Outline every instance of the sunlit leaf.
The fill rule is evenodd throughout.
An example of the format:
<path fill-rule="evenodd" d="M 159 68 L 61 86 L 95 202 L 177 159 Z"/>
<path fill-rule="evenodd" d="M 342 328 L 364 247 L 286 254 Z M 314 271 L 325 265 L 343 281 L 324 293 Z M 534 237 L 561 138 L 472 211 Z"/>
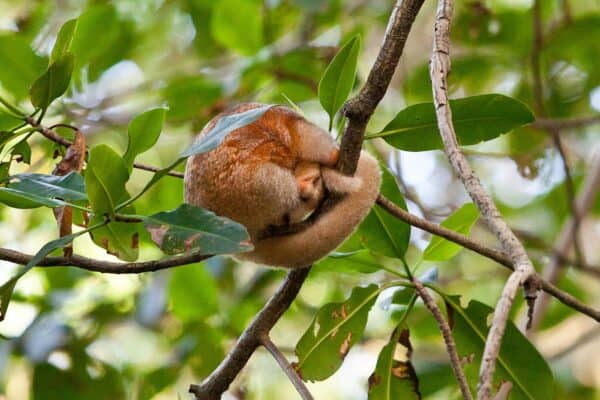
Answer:
<path fill-rule="evenodd" d="M 139 253 L 139 241 L 138 224 L 126 222 L 114 222 L 114 221 L 97 229 L 90 233 L 93 240 L 97 245 L 105 249 L 107 253 L 115 256 L 122 260 L 131 262 L 137 260 Z M 94 225 L 103 221 L 104 217 L 100 214 L 95 214 L 90 220 L 89 224 Z M 128 211 L 134 211 L 131 207 Z"/>
<path fill-rule="evenodd" d="M 137 155 L 150 149 L 157 141 L 161 132 L 166 112 L 166 108 L 157 108 L 145 112 L 136 116 L 129 124 L 128 129 L 128 146 L 123 158 L 126 164 L 131 168 L 134 160 Z"/>
<path fill-rule="evenodd" d="M 347 300 L 340 303 L 331 303 L 324 306 L 320 309 L 309 327 L 298 343 L 295 350 L 298 360 L 294 367 L 303 379 L 307 381 L 324 380 L 333 374 L 339 367 L 350 349 L 362 336 L 367 320 L 368 313 L 375 301 L 379 292 L 378 285 L 372 284 L 366 287 L 355 287 Z"/>
<path fill-rule="evenodd" d="M 479 217 L 479 213 L 476 206 L 472 203 L 467 203 L 453 213 L 445 220 L 440 225 L 467 236 L 472 227 Z M 433 236 L 432 240 L 424 251 L 423 259 L 431 261 L 445 261 L 450 259 L 456 255 L 462 248 L 460 245 L 438 236 Z"/>
<path fill-rule="evenodd" d="M 76 18 L 67 21 L 63 25 L 59 31 L 57 38 L 51 53 L 50 62 L 51 63 L 61 58 L 70 51 L 71 46 L 73 39 L 74 34 L 77 27 L 78 20 Z"/>
<path fill-rule="evenodd" d="M 129 198 L 125 185 L 129 177 L 128 170 L 122 158 L 113 150 L 109 146 L 103 145 L 99 145 L 92 148 L 89 152 L 89 157 L 85 173 L 85 185 L 90 204 L 94 212 L 101 215 L 105 213 L 113 214 L 117 204 Z"/>
<path fill-rule="evenodd" d="M 271 108 L 271 105 L 266 105 L 243 112 L 229 115 L 221 117 L 211 130 L 202 136 L 191 146 L 180 155 L 183 157 L 188 157 L 197 154 L 207 152 L 217 147 L 225 138 L 228 134 L 235 130 L 250 124 L 257 120 L 266 112 Z"/>
<path fill-rule="evenodd" d="M 355 36 L 346 43 L 338 52 L 326 69 L 319 83 L 318 92 L 319 100 L 322 106 L 329 115 L 329 130 L 331 130 L 334 116 L 345 102 L 349 95 L 354 84 L 360 48 L 360 36 Z"/>
<path fill-rule="evenodd" d="M 175 210 L 167 212 L 161 212 L 145 218 L 144 223 L 145 227 L 150 233 L 154 242 L 167 254 L 174 254 L 194 252 L 200 252 L 204 254 L 227 254 L 247 251 L 252 249 L 247 231 L 241 224 L 223 217 L 219 217 L 212 212 L 189 204 L 183 204 Z"/>
<path fill-rule="evenodd" d="M 497 93 L 463 98 L 450 101 L 453 121 L 459 145 L 470 145 L 485 141 L 491 140 L 520 126 L 533 122 L 534 117 L 530 110 L 522 102 Z M 421 151 L 443 149 L 443 144 L 438 130 L 436 116 L 433 103 L 423 103 L 410 106 L 399 112 L 391 122 L 386 125 L 382 131 L 368 136 L 370 138 L 381 137 L 391 145 L 399 149 L 409 151 Z"/>
<path fill-rule="evenodd" d="M 74 56 L 70 53 L 66 53 L 60 58 L 53 62 L 44 73 L 34 82 L 29 91 L 31 102 L 35 107 L 45 109 L 57 98 L 64 94 L 69 85 L 74 65 Z"/>

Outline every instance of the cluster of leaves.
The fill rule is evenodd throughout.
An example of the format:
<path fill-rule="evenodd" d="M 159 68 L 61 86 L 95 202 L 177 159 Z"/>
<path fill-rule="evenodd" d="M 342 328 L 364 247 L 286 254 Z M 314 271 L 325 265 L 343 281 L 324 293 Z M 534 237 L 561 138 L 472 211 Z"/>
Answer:
<path fill-rule="evenodd" d="M 3 318 L 11 298 L 40 306 L 40 316 L 28 331 L 35 332 L 43 317 L 61 309 L 49 296 L 35 299 L 13 291 L 20 278 L 46 256 L 61 251 L 69 257 L 73 240 L 88 233 L 96 245 L 126 262 L 138 259 L 140 243 L 154 243 L 168 256 L 188 252 L 216 255 L 249 250 L 244 227 L 196 207 L 180 204 L 181 184 L 163 178 L 189 156 L 214 149 L 229 132 L 259 118 L 266 107 L 221 120 L 206 137 L 174 155 L 163 156 L 173 161 L 140 186 L 133 168 L 135 161 L 157 151 L 159 138 L 191 121 L 196 129 L 232 99 L 254 98 L 269 104 L 288 98 L 298 103 L 318 99 L 329 120 L 329 130 L 344 127 L 339 111 L 355 87 L 362 40 L 375 20 L 383 28 L 388 9 L 359 5 L 338 49 L 301 44 L 281 52 L 274 44 L 302 27 L 304 18 L 315 32 L 324 32 L 347 17 L 343 2 L 284 1 L 277 4 L 234 0 L 206 1 L 182 0 L 145 8 L 138 4 L 129 14 L 126 6 L 100 2 L 88 6 L 81 15 L 62 24 L 48 57 L 40 56 L 31 45 L 52 8 L 45 0 L 33 7 L 19 33 L 0 35 L 0 53 L 7 62 L 0 65 L 0 180 L 0 202 L 3 208 L 30 209 L 34 220 L 37 210 L 53 209 L 60 236 L 41 247 L 30 262 L 1 284 L 0 311 Z M 52 398 L 54 382 L 77 382 L 61 391 L 60 398 L 126 398 L 126 391 L 135 391 L 138 398 L 149 398 L 174 384 L 187 366 L 198 377 L 205 377 L 224 356 L 223 338 L 238 335 L 261 304 L 261 297 L 282 274 L 278 271 L 260 271 L 247 288 L 240 285 L 234 261 L 216 258 L 202 265 L 191 265 L 173 270 L 166 285 L 160 274 L 140 295 L 136 307 L 154 316 L 146 319 L 139 310 L 136 320 L 169 340 L 169 361 L 150 368 L 117 367 L 93 358 L 87 348 L 131 313 L 131 299 L 106 297 L 88 309 L 84 317 L 95 325 L 83 334 L 73 322 L 67 339 L 50 345 L 33 372 L 34 399 Z M 447 364 L 439 371 L 413 356 L 412 345 L 426 330 L 419 321 L 423 314 L 410 279 L 423 264 L 451 262 L 462 248 L 441 238 L 433 238 L 422 253 L 409 247 L 411 228 L 376 205 L 355 233 L 336 252 L 316 264 L 312 274 L 345 274 L 325 298 L 334 301 L 320 307 L 296 346 L 296 371 L 307 381 L 322 381 L 335 374 L 354 345 L 364 340 L 369 313 L 381 296 L 391 309 L 389 339 L 380 352 L 368 385 L 369 399 L 418 398 L 449 388 L 452 397 L 457 391 Z M 471 145 L 505 136 L 514 157 L 540 155 L 540 136 L 526 126 L 534 119 L 526 105 L 531 102 L 527 65 L 516 65 L 514 58 L 527 60 L 529 27 L 518 35 L 512 29 L 529 26 L 529 11 L 488 11 L 475 19 L 477 4 L 461 7 L 453 34 L 466 50 L 453 61 L 453 89 L 471 95 L 452 100 L 453 119 L 460 145 Z M 107 140 L 59 128 L 60 140 L 72 142 L 67 151 L 42 137 L 42 129 L 52 117 L 78 125 L 89 122 L 76 116 L 95 109 L 73 101 L 79 91 L 101 78 L 108 68 L 125 59 L 134 59 L 146 71 L 155 68 L 162 83 L 146 97 L 159 99 L 120 130 L 127 143 L 122 148 Z M 367 140 L 381 138 L 397 150 L 416 152 L 442 149 L 425 64 L 410 72 L 401 89 L 411 105 L 388 117 L 382 129 L 368 133 Z M 443 299 L 471 389 L 475 389 L 491 308 L 478 300 L 463 301 L 438 281 L 435 268 L 418 278 Z M 573 56 L 565 54 L 575 32 L 597 31 L 596 17 L 586 16 L 554 31 L 542 56 L 549 73 L 555 59 L 568 59 L 588 74 L 580 93 L 568 93 L 564 81 L 558 78 L 548 100 L 551 114 L 564 117 L 587 108 L 584 94 L 600 83 L 590 58 L 596 44 L 585 41 Z M 500 355 L 496 383 L 512 382 L 511 399 L 552 399 L 553 376 L 547 363 L 511 322 Z M 183 34 L 168 35 L 174 24 L 191 25 L 196 36 L 186 46 L 187 60 L 194 66 L 213 63 L 237 83 L 235 89 L 208 73 L 190 74 L 185 67 L 175 68 L 181 55 L 174 51 L 164 58 L 162 51 Z M 479 216 L 473 204 L 465 204 L 443 221 L 441 225 L 467 235 Z M 65 269 L 40 271 L 53 290 L 73 290 L 87 276 Z M 381 192 L 402 208 L 407 208 L 396 179 L 382 161 L 383 181 Z M 19 172 L 36 157 L 48 161 L 56 151 L 63 157 L 52 173 Z M 494 93 L 499 78 L 518 70 L 520 79 L 513 97 Z M 72 365 L 65 370 L 41 361 L 57 348 L 69 353 Z M 222 58 L 225 49 L 244 58 L 238 65 Z M 160 296 L 168 296 L 171 312 L 164 318 Z M 555 193 L 540 201 L 550 204 L 560 195 Z M 365 286 L 355 284 L 366 279 L 378 282 Z M 383 271 L 391 278 L 382 281 L 376 273 Z M 487 55 L 490 47 L 498 50 L 493 57 Z M 170 108 L 155 107 L 163 100 Z M 396 359 L 402 349 L 406 358 Z M 488 27 L 500 25 L 498 33 Z"/>

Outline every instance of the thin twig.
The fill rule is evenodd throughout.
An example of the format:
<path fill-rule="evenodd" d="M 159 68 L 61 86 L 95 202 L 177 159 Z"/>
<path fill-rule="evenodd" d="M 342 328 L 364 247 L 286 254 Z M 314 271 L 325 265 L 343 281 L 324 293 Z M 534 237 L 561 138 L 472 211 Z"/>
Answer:
<path fill-rule="evenodd" d="M 45 127 L 38 123 L 36 119 L 32 117 L 27 117 L 26 122 L 47 138 L 52 141 L 65 147 L 69 147 L 72 143 L 72 142 L 54 131 L 53 129 Z M 156 172 L 160 171 L 160 168 L 154 167 L 139 163 L 134 163 L 133 166 L 134 168 L 147 171 Z M 178 172 L 174 171 L 170 171 L 167 175 L 179 178 L 183 178 L 185 174 Z M 63 126 L 71 128 L 76 130 L 77 128 L 71 125 L 63 124 L 56 124 L 52 126 Z"/>
<path fill-rule="evenodd" d="M 533 82 L 533 95 L 534 105 L 537 116 L 542 118 L 547 116 L 544 104 L 544 97 L 542 75 L 540 60 L 540 55 L 544 41 L 542 27 L 541 8 L 541 4 L 539 0 L 534 0 L 532 9 L 533 27 L 533 40 L 531 54 L 530 58 Z M 577 213 L 577 208 L 575 204 L 575 194 L 574 185 L 571 172 L 569 166 L 565 148 L 557 128 L 549 128 L 547 129 L 551 136 L 555 147 L 561 159 L 565 176 L 565 186 L 567 199 L 572 216 L 574 225 L 573 240 L 575 249 L 576 259 L 580 262 L 585 262 L 582 252 L 579 238 L 580 218 L 581 215 Z"/>
<path fill-rule="evenodd" d="M 512 258 L 497 250 L 486 246 L 454 231 L 453 231 L 409 213 L 396 205 L 388 199 L 380 195 L 376 202 L 392 215 L 414 226 L 433 234 L 444 238 L 491 259 L 511 270 L 514 270 Z M 583 303 L 568 293 L 561 290 L 552 284 L 540 279 L 541 289 L 567 306 L 600 322 L 600 310 L 597 310 Z"/>
<path fill-rule="evenodd" d="M 276 345 L 271 340 L 266 332 L 261 338 L 261 343 L 270 353 L 285 373 L 303 400 L 311 400 L 314 398 L 304 383 L 297 373 Z"/>
<path fill-rule="evenodd" d="M 456 345 L 453 338 L 449 324 L 444 318 L 440 310 L 434 300 L 420 281 L 413 277 L 412 281 L 415 286 L 416 291 L 422 299 L 424 303 L 436 320 L 445 343 L 447 352 L 450 358 L 452 368 L 459 385 L 464 400 L 472 400 L 473 398 L 458 355 Z"/>
<path fill-rule="evenodd" d="M 554 247 L 554 253 L 549 263 L 544 269 L 541 275 L 543 279 L 553 284 L 559 280 L 564 262 L 563 256 L 568 254 L 573 242 L 575 227 L 574 218 L 570 218 L 563 226 L 559 234 Z M 591 166 L 583 184 L 581 191 L 576 201 L 576 213 L 579 215 L 585 215 L 592 206 L 600 188 L 600 150 L 596 150 L 592 158 Z M 536 303 L 532 324 L 532 331 L 536 330 L 547 310 L 549 300 L 548 296 L 542 294 Z"/>
<path fill-rule="evenodd" d="M 217 368 L 199 385 L 190 385 L 189 392 L 194 394 L 197 400 L 218 400 L 246 364 L 253 353 L 261 343 L 261 338 L 267 334 L 291 304 L 296 297 L 309 272 L 310 268 L 304 269 L 296 269 L 289 272 L 283 283 L 262 309 L 247 327 L 229 353 Z"/>
<path fill-rule="evenodd" d="M 578 118 L 566 119 L 541 118 L 537 118 L 536 121 L 531 124 L 532 127 L 538 129 L 552 129 L 565 130 L 579 128 L 600 123 L 600 115 L 594 115 L 596 116 Z"/>
<path fill-rule="evenodd" d="M 496 206 L 461 152 L 455 135 L 447 91 L 448 84 L 447 77 L 450 67 L 450 38 L 449 31 L 453 8 L 452 0 L 439 0 L 436 14 L 434 42 L 430 68 L 434 101 L 439 130 L 443 140 L 446 154 L 451 165 L 480 211 L 482 219 L 499 240 L 506 254 L 510 255 L 513 261 L 514 271 L 507 281 L 494 313 L 491 327 L 487 338 L 481 365 L 478 393 L 478 399 L 487 400 L 491 398 L 493 376 L 500 347 L 513 301 L 520 286 L 524 284 L 528 301 L 534 298 L 539 287 L 536 277 L 535 270 L 522 245 L 502 218 Z"/>

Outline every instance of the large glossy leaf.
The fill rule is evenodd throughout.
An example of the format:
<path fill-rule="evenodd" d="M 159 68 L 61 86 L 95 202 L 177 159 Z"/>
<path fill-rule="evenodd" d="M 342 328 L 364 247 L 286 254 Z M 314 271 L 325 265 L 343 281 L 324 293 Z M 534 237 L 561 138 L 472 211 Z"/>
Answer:
<path fill-rule="evenodd" d="M 16 98 L 21 99 L 27 95 L 29 88 L 35 79 L 41 74 L 47 66 L 47 60 L 37 55 L 33 50 L 28 42 L 23 38 L 15 34 L 11 35 L 0 36 L 0 70 L 0 82 L 4 88 L 13 94 Z"/>
<path fill-rule="evenodd" d="M 71 172 L 66 175 L 62 176 L 39 174 L 35 173 L 25 174 L 19 174 L 12 177 L 19 181 L 11 183 L 8 187 L 13 189 L 43 197 L 50 198 L 58 198 L 67 201 L 79 201 L 87 199 L 83 177 L 79 174 L 75 172 Z"/>
<path fill-rule="evenodd" d="M 98 214 L 103 214 L 108 213 L 113 215 L 116 205 L 128 198 L 129 196 L 125 188 L 125 184 L 129 177 L 128 170 L 122 158 L 113 150 L 108 146 L 102 144 L 91 149 L 89 153 L 89 157 L 85 173 L 85 185 L 89 201 L 93 211 Z"/>
<path fill-rule="evenodd" d="M 63 24 L 57 36 L 57 38 L 51 53 L 50 62 L 51 63 L 61 58 L 70 51 L 71 46 L 77 25 L 78 20 L 76 18 L 67 21 Z"/>
<path fill-rule="evenodd" d="M 350 296 L 346 301 L 339 303 L 331 303 L 324 306 L 318 311 L 316 317 L 298 343 L 295 350 L 298 360 L 293 366 L 304 380 L 312 381 L 325 379 L 332 375 L 339 367 L 350 349 L 362 336 L 367 320 L 368 312 L 374 303 L 379 292 L 378 285 L 372 284 L 366 287 L 355 287 Z"/>
<path fill-rule="evenodd" d="M 375 205 L 365 219 L 359 226 L 358 233 L 365 247 L 376 253 L 389 257 L 398 258 L 403 258 L 408 246 L 410 235 L 410 225 L 392 216 L 379 206 Z M 401 208 L 406 209 L 406 205 L 394 177 L 385 166 L 381 165 L 382 177 L 381 193 L 392 201 Z"/>
<path fill-rule="evenodd" d="M 496 367 L 494 386 L 498 387 L 501 382 L 508 381 L 512 383 L 512 389 L 510 395 L 510 400 L 545 400 L 553 398 L 553 375 L 547 363 L 535 348 L 510 320 L 507 325 Z M 461 307 L 459 296 L 444 296 L 448 306 L 453 310 L 453 324 L 452 329 L 459 356 L 464 360 L 468 360 L 463 367 L 472 390 L 477 387 L 479 369 L 489 328 L 487 324 L 489 315 L 494 311 L 491 307 L 474 300 L 470 301 L 467 308 Z"/>
<path fill-rule="evenodd" d="M 169 302 L 173 313 L 184 322 L 200 321 L 218 311 L 218 289 L 214 279 L 206 269 L 205 265 L 201 263 L 188 265 L 175 269 L 172 273 L 168 288 Z"/>
<path fill-rule="evenodd" d="M 74 64 L 74 56 L 70 53 L 66 53 L 60 58 L 53 62 L 43 74 L 34 82 L 29 91 L 31 102 L 36 108 L 46 109 L 54 100 L 62 95 L 68 88 L 73 70 Z"/>
<path fill-rule="evenodd" d="M 467 203 L 457 210 L 441 223 L 441 226 L 450 229 L 467 236 L 472 227 L 479 217 L 479 213 L 476 207 L 473 203 Z M 462 248 L 460 245 L 438 236 L 433 236 L 432 240 L 425 250 L 423 256 L 423 260 L 434 261 L 445 261 L 450 259 L 456 255 Z"/>
<path fill-rule="evenodd" d="M 193 252 L 200 252 L 204 254 L 229 254 L 252 250 L 247 231 L 243 225 L 223 217 L 219 217 L 212 212 L 189 204 L 183 204 L 175 210 L 167 212 L 161 212 L 145 218 L 144 225 L 151 235 L 154 242 L 167 254 L 175 254 Z"/>
<path fill-rule="evenodd" d="M 319 100 L 322 106 L 329 115 L 329 130 L 331 130 L 334 116 L 345 102 L 349 95 L 354 84 L 360 47 L 360 36 L 355 36 L 346 43 L 336 55 L 326 69 L 319 83 L 318 92 Z"/>
<path fill-rule="evenodd" d="M 136 156 L 150 149 L 157 141 L 161 132 L 166 112 L 166 108 L 157 108 L 147 111 L 133 118 L 128 127 L 128 145 L 123 158 L 130 169 Z"/>
<path fill-rule="evenodd" d="M 409 330 L 398 327 L 391 337 L 389 342 L 383 348 L 379 354 L 375 370 L 369 379 L 369 400 L 392 400 L 396 399 L 417 400 L 421 399 L 418 386 L 419 385 L 416 373 L 410 359 L 412 348 L 409 338 Z M 407 356 L 405 360 L 396 360 L 397 347 L 404 347 Z"/>
<path fill-rule="evenodd" d="M 451 100 L 452 117 L 459 145 L 470 145 L 493 139 L 518 127 L 533 122 L 534 116 L 526 105 L 512 98 L 498 94 L 490 94 Z M 387 124 L 383 130 L 368 136 L 368 138 L 381 137 L 391 145 L 399 149 L 409 151 L 421 151 L 443 149 L 443 144 L 440 137 L 433 103 L 423 103 L 410 106 L 399 112 L 391 122 Z"/>
<path fill-rule="evenodd" d="M 225 138 L 228 134 L 235 130 L 245 126 L 257 120 L 267 111 L 271 108 L 271 105 L 266 105 L 243 112 L 221 117 L 212 129 L 201 137 L 191 146 L 180 155 L 183 157 L 188 157 L 197 154 L 207 152 L 217 147 Z"/>
<path fill-rule="evenodd" d="M 211 23 L 211 32 L 213 36 L 219 43 L 244 55 L 251 55 L 255 53 L 262 47 L 263 41 L 263 21 L 262 2 L 257 0 L 222 0 L 215 3 Z"/>

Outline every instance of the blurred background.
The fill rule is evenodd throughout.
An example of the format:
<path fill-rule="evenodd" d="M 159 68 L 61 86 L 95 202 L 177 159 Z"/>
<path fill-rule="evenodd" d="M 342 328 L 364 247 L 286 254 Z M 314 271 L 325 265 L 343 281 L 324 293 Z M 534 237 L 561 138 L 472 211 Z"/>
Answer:
<path fill-rule="evenodd" d="M 210 118 L 234 102 L 249 101 L 298 105 L 309 119 L 326 128 L 327 118 L 316 97 L 319 78 L 341 44 L 358 33 L 362 38 L 357 88 L 362 85 L 378 51 L 394 1 L 334 0 L 0 0 L 0 93 L 26 110 L 32 110 L 20 82 L 31 82 L 36 76 L 33 66 L 49 54 L 62 23 L 79 16 L 76 69 L 70 91 L 48 111 L 47 123 L 64 121 L 81 128 L 89 144 L 106 143 L 121 151 L 127 146 L 127 123 L 134 115 L 153 106 L 168 105 L 167 122 L 157 146 L 142 155 L 140 162 L 160 167 L 170 164 Z M 222 359 L 231 345 L 286 273 L 219 257 L 206 262 L 155 273 L 127 276 L 92 273 L 72 268 L 36 268 L 18 282 L 6 319 L 0 323 L 0 399 L 185 399 L 189 383 L 201 381 Z M 525 126 L 486 144 L 469 147 L 464 151 L 510 224 L 522 239 L 539 271 L 549 263 L 558 236 L 570 214 L 563 163 L 547 131 Z M 452 68 L 450 93 L 453 98 L 486 93 L 502 93 L 518 99 L 535 109 L 530 61 L 533 41 L 532 1 L 524 0 L 457 1 L 452 30 Z M 544 41 L 539 54 L 545 111 L 552 118 L 596 117 L 600 111 L 600 0 L 548 0 L 541 2 Z M 557 399 L 600 399 L 600 328 L 591 320 L 553 300 L 534 343 L 549 361 L 555 376 Z M 438 223 L 469 199 L 441 152 L 404 153 L 375 140 L 374 147 L 396 176 L 411 212 Z M 367 132 L 378 132 L 401 108 L 431 99 L 428 64 L 431 50 L 435 1 L 426 1 L 413 29 L 390 89 L 372 119 Z M 402 310 L 389 304 L 389 294 L 384 292 L 371 312 L 364 339 L 351 350 L 341 369 L 330 380 L 307 384 L 317 399 L 367 399 L 367 379 Z M 315 267 L 295 303 L 277 325 L 271 337 L 293 361 L 293 347 L 324 303 L 345 299 L 354 285 L 385 280 L 385 271 L 368 274 L 338 273 L 325 262 Z M 454 399 L 458 395 L 437 326 L 423 305 L 418 302 L 409 319 L 414 361 L 424 399 Z M 439 284 L 450 292 L 494 306 L 508 271 L 475 253 L 464 251 L 450 261 L 426 265 L 423 269 L 437 267 Z M 33 254 L 56 235 L 56 223 L 50 209 L 20 210 L 0 205 L 0 246 Z M 225 398 L 288 399 L 298 395 L 269 354 L 259 349 Z M 592 124 L 560 131 L 576 194 L 598 156 L 600 125 Z M 140 215 L 174 209 L 182 202 L 182 180 L 166 177 L 136 203 Z M 557 284 L 591 306 L 600 306 L 600 275 L 569 266 Z M 581 253 L 587 267 L 600 266 L 600 202 L 596 201 L 580 222 Z M 40 136 L 32 141 L 31 165 L 16 165 L 13 172 L 51 172 L 54 146 Z M 432 237 L 413 228 L 408 260 L 415 262 Z M 75 252 L 99 259 L 112 259 L 83 236 L 75 242 Z M 163 256 L 145 232 L 140 239 L 141 259 L 148 260 Z M 131 193 L 140 190 L 152 175 L 135 169 L 128 185 Z M 479 222 L 470 236 L 496 246 L 493 236 Z M 18 266 L 0 260 L 0 283 L 8 279 Z M 515 321 L 522 321 L 523 303 L 519 298 L 514 309 Z M 11 48 L 15 36 L 31 50 L 23 52 Z"/>

